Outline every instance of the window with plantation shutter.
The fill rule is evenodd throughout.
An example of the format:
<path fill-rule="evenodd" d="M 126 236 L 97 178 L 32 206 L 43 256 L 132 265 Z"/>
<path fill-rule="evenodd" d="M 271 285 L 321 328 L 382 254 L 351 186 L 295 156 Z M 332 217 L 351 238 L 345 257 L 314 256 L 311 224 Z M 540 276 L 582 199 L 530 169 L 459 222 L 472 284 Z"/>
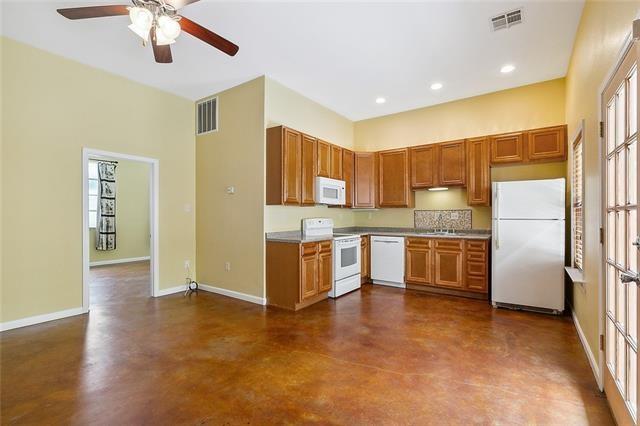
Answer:
<path fill-rule="evenodd" d="M 582 132 L 574 142 L 572 160 L 572 214 L 573 228 L 572 232 L 573 236 L 573 245 L 572 249 L 573 267 L 583 271 L 583 241 L 584 223 L 583 190 L 583 153 Z"/>

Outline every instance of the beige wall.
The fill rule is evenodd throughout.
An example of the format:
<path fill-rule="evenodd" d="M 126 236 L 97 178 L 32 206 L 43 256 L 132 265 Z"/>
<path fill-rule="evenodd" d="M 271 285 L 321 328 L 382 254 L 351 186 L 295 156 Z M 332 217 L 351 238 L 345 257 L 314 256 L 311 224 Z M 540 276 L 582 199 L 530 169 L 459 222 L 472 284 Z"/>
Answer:
<path fill-rule="evenodd" d="M 570 137 L 576 133 L 581 121 L 585 119 L 584 158 L 585 184 L 585 235 L 584 262 L 586 283 L 582 286 L 573 286 L 573 302 L 575 311 L 593 354 L 599 358 L 598 342 L 599 324 L 598 304 L 601 296 L 597 284 L 601 282 L 600 267 L 601 258 L 598 231 L 600 224 L 600 160 L 598 126 L 600 115 L 598 108 L 599 91 L 609 71 L 616 62 L 618 53 L 631 29 L 632 22 L 637 16 L 640 9 L 640 1 L 588 1 L 585 6 L 578 30 L 567 76 L 566 114 Z"/>
<path fill-rule="evenodd" d="M 2 247 L 2 318 L 3 322 L 82 306 L 82 176 L 81 149 L 86 147 L 159 159 L 160 187 L 159 238 L 160 288 L 168 288 L 184 283 L 184 259 L 195 259 L 195 222 L 193 212 L 186 212 L 185 205 L 195 203 L 194 144 L 194 106 L 192 102 L 2 37 L 2 102 L 12 108 L 3 108 L 2 147 Z"/>
<path fill-rule="evenodd" d="M 197 257 L 199 282 L 259 297 L 264 295 L 264 235 L 265 139 L 264 116 L 264 78 L 261 77 L 218 94 L 219 131 L 196 137 Z M 226 186 L 235 186 L 235 195 L 226 194 Z M 231 271 L 225 271 L 225 262 L 231 262 Z"/>
<path fill-rule="evenodd" d="M 274 80 L 265 78 L 265 110 L 266 128 L 284 125 L 351 150 L 354 146 L 353 122 L 346 118 L 309 99 L 286 87 Z M 317 217 L 328 217 L 333 219 L 336 226 L 354 226 L 355 215 L 350 209 L 329 208 L 325 206 L 297 207 L 287 206 L 265 206 L 265 232 L 299 229 L 302 218 Z"/>
<path fill-rule="evenodd" d="M 90 239 L 89 248 L 90 262 L 115 260 L 145 257 L 150 256 L 149 191 L 149 180 L 150 166 L 145 163 L 132 161 L 118 160 L 116 171 L 117 186 L 116 219 L 117 234 L 116 249 L 109 251 L 99 251 L 95 249 L 95 239 L 96 235 L 95 228 L 90 229 Z"/>
<path fill-rule="evenodd" d="M 372 151 L 446 141 L 560 124 L 565 124 L 565 83 L 563 78 L 419 109 L 357 122 L 355 124 L 355 150 Z M 468 208 L 466 200 L 466 189 L 451 189 L 445 192 L 416 191 L 415 209 L 447 209 Z M 373 212 L 356 212 L 356 224 L 363 226 L 413 226 L 413 209 L 383 209 Z M 538 165 L 523 169 L 508 167 L 494 170 L 491 176 L 506 180 L 558 177 L 554 166 Z M 472 212 L 472 226 L 478 229 L 486 229 L 491 227 L 491 207 L 473 207 Z"/>

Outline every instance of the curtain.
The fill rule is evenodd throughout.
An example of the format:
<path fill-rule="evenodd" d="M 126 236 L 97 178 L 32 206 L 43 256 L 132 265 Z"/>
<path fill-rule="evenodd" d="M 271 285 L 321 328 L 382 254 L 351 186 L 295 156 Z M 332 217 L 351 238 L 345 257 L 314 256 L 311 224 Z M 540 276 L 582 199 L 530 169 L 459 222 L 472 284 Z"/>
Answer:
<path fill-rule="evenodd" d="M 97 164 L 99 181 L 98 190 L 96 233 L 96 250 L 103 251 L 116 250 L 116 164 L 112 162 L 100 161 Z"/>

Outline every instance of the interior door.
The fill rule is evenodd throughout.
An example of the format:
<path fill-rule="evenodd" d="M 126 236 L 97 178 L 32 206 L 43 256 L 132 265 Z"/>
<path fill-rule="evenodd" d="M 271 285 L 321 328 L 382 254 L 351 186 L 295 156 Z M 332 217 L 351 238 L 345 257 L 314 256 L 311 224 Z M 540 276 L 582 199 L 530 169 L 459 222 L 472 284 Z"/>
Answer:
<path fill-rule="evenodd" d="M 603 210 L 605 214 L 605 248 L 604 252 L 606 313 L 605 318 L 605 364 L 604 380 L 605 390 L 618 424 L 635 424 L 637 417 L 637 394 L 638 372 L 637 364 L 638 338 L 638 305 L 637 301 L 638 247 L 638 143 L 637 139 L 638 111 L 638 46 L 632 46 L 613 78 L 603 93 L 602 103 L 605 129 L 603 146 L 604 170 Z"/>

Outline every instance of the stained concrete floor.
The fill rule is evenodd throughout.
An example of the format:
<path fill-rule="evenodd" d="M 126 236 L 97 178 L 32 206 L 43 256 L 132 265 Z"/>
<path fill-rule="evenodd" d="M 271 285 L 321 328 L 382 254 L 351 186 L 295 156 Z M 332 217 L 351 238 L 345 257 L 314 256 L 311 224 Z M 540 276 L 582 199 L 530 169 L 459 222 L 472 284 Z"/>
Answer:
<path fill-rule="evenodd" d="M 148 299 L 148 264 L 115 266 L 97 271 L 106 293 L 94 299 L 90 314 L 1 333 L 1 424 L 395 424 L 529 424 L 550 425 L 613 424 L 606 401 L 599 392 L 570 318 L 493 309 L 485 302 L 368 285 L 335 301 L 328 300 L 296 313 L 273 309 L 203 292 L 190 297 L 177 294 L 156 299 Z M 120 298 L 107 287 L 111 274 L 115 288 L 125 282 L 132 293 Z"/>

